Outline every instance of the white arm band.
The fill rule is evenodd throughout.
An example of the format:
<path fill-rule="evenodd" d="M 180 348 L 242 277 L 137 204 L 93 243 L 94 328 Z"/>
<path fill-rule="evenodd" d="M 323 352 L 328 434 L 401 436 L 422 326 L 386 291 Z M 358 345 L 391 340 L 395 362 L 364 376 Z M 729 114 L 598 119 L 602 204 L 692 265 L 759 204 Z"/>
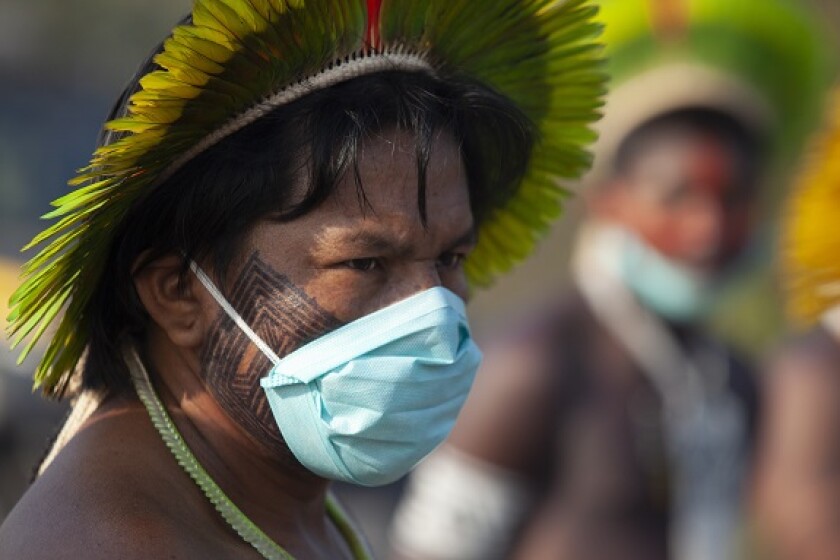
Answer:
<path fill-rule="evenodd" d="M 407 558 L 435 560 L 489 560 L 505 558 L 511 540 L 530 504 L 531 496 L 525 481 L 515 474 L 460 452 L 448 446 L 443 446 L 420 465 L 412 474 L 405 495 L 396 512 L 391 532 L 392 545 L 397 552 Z"/>

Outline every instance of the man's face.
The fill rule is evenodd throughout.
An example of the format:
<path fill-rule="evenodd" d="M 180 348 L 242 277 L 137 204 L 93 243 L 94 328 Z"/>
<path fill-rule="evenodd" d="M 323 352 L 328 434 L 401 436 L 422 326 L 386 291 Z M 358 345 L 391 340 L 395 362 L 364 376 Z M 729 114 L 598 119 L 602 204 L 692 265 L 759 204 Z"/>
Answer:
<path fill-rule="evenodd" d="M 342 179 L 334 193 L 319 207 L 299 219 L 284 223 L 267 218 L 253 228 L 224 290 L 233 306 L 257 333 L 281 357 L 333 329 L 430 287 L 443 286 L 466 299 L 467 285 L 462 263 L 475 244 L 475 231 L 461 155 L 452 137 L 442 132 L 435 142 L 428 167 L 426 199 L 428 220 L 424 227 L 418 209 L 416 157 L 412 136 L 391 129 L 368 139 L 360 152 L 359 171 L 366 199 L 360 199 L 352 172 Z M 274 454 L 288 454 L 258 380 L 269 372 L 272 365 L 219 309 L 213 310 L 218 319 L 202 353 L 203 375 L 211 393 L 234 420 Z"/>
<path fill-rule="evenodd" d="M 715 136 L 685 132 L 657 136 L 632 159 L 626 173 L 608 196 L 617 197 L 611 206 L 616 208 L 613 218 L 638 235 L 649 245 L 673 261 L 705 273 L 717 273 L 738 255 L 746 243 L 750 232 L 754 198 L 754 188 L 748 175 L 742 153 L 733 144 Z"/>

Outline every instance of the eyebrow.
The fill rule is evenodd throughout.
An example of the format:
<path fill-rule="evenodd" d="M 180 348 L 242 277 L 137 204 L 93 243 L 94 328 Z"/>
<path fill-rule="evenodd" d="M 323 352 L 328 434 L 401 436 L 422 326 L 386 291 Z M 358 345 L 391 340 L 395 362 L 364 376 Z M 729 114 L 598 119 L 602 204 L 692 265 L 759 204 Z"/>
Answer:
<path fill-rule="evenodd" d="M 409 248 L 397 242 L 391 237 L 381 233 L 368 231 L 358 231 L 352 233 L 344 234 L 340 234 L 329 240 L 332 245 L 337 242 L 350 243 L 360 247 L 378 252 L 407 252 Z M 450 250 L 463 245 L 474 245 L 477 241 L 477 229 L 475 225 L 470 225 L 470 227 L 449 243 L 446 250 Z"/>

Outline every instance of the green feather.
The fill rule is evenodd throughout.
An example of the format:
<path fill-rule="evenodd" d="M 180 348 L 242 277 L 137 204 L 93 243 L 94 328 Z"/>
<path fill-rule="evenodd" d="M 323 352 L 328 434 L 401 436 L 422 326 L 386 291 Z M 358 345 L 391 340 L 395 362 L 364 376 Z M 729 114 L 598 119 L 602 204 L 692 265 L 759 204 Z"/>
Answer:
<path fill-rule="evenodd" d="M 35 383 L 48 394 L 60 396 L 88 341 L 88 318 L 84 313 L 101 279 L 115 227 L 139 197 L 160 184 L 160 178 L 178 158 L 235 118 L 297 81 L 321 72 L 327 65 L 354 56 L 370 56 L 370 46 L 366 44 L 367 0 L 194 0 L 193 23 L 175 28 L 155 60 L 161 69 L 142 77 L 140 90 L 131 96 L 127 116 L 107 123 L 106 128 L 124 134 L 110 145 L 100 147 L 69 185 L 76 190 L 56 200 L 46 219 L 56 220 L 27 246 L 41 248 L 25 267 L 25 280 L 12 298 L 10 328 L 16 344 L 29 340 L 21 353 L 22 360 L 63 309 L 63 315 L 36 372 Z M 577 178 L 591 162 L 585 146 L 594 139 L 589 126 L 597 119 L 606 82 L 592 0 L 383 0 L 378 25 L 381 51 L 410 52 L 430 62 L 441 77 L 457 72 L 483 82 L 515 102 L 536 125 L 540 137 L 525 179 L 513 198 L 482 224 L 477 248 L 465 266 L 472 285 L 487 285 L 527 255 L 560 212 L 567 190 L 556 180 Z"/>
<path fill-rule="evenodd" d="M 801 0 L 683 0 L 686 20 L 684 30 L 663 48 L 663 40 L 652 27 L 652 0 L 599 0 L 601 11 L 598 19 L 606 25 L 605 40 L 611 76 L 618 85 L 646 70 L 662 64 L 686 61 L 709 66 L 739 77 L 766 98 L 775 114 L 778 125 L 770 141 L 775 154 L 783 165 L 798 156 L 804 140 L 815 125 L 824 102 L 824 95 L 834 73 L 824 31 L 803 7 Z"/>

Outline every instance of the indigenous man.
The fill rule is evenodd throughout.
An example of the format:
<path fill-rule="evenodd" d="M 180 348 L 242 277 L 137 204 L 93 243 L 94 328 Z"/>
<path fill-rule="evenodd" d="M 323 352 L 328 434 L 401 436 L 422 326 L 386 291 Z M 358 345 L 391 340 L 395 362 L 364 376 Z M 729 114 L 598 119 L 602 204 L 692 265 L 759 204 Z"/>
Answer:
<path fill-rule="evenodd" d="M 758 456 L 758 506 L 761 535 L 776 558 L 784 560 L 826 560 L 840 557 L 840 465 L 837 460 L 840 450 L 837 434 L 840 427 L 840 322 L 838 281 L 840 277 L 840 239 L 836 222 L 840 189 L 840 96 L 835 92 L 827 129 L 805 168 L 788 206 L 781 257 L 786 283 L 790 316 L 802 331 L 786 343 L 772 362 L 766 385 L 766 420 Z"/>
<path fill-rule="evenodd" d="M 13 332 L 36 339 L 64 307 L 35 381 L 52 396 L 63 396 L 79 383 L 83 393 L 43 472 L 0 529 L 0 557 L 17 559 L 286 558 L 365 558 L 364 545 L 328 492 L 331 479 L 374 486 L 400 478 L 449 434 L 481 357 L 469 334 L 463 305 L 470 283 L 486 283 L 528 252 L 559 208 L 558 177 L 576 177 L 587 167 L 586 143 L 603 88 L 594 11 L 588 1 L 339 1 L 197 0 L 191 16 L 178 26 L 120 98 L 90 166 L 71 183 L 78 188 L 56 203 L 56 223 L 32 243 L 49 242 L 28 266 L 26 280 L 13 299 Z"/>
<path fill-rule="evenodd" d="M 653 3 L 641 0 L 618 0 L 601 4 L 615 88 L 610 94 L 596 155 L 589 221 L 583 229 L 573 265 L 574 289 L 490 346 L 475 388 L 448 444 L 418 468 L 395 520 L 395 549 L 407 558 L 638 559 L 723 559 L 730 556 L 755 425 L 757 393 L 749 370 L 699 323 L 750 234 L 766 139 L 794 131 L 799 124 L 798 104 L 810 93 L 806 86 L 784 106 L 778 93 L 811 84 L 817 44 L 798 11 L 784 3 L 761 0 L 735 4 L 716 0 Z M 718 47 L 724 44 L 738 52 L 727 54 Z M 763 79 L 771 72 L 778 77 L 775 83 Z"/>

